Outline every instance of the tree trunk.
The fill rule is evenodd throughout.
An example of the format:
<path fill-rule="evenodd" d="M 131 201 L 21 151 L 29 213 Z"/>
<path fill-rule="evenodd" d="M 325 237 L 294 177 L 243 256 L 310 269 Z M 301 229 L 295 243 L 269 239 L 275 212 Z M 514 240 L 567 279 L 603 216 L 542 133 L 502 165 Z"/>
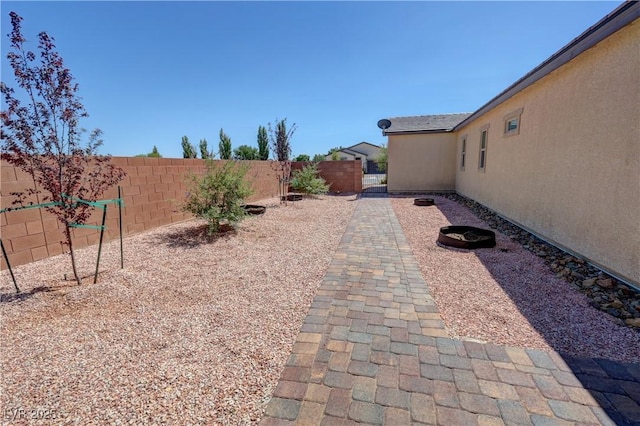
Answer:
<path fill-rule="evenodd" d="M 70 228 L 67 223 L 65 227 L 65 231 L 68 245 L 69 245 L 70 254 L 71 258 L 71 262 L 74 276 L 79 286 L 83 283 L 77 271 L 75 259 L 71 234 Z"/>

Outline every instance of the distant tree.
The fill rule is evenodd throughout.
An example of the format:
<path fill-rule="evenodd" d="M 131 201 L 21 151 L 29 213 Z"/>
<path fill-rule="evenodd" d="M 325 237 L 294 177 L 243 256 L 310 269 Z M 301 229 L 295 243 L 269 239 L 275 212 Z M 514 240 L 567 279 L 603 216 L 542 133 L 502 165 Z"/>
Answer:
<path fill-rule="evenodd" d="M 201 139 L 199 143 L 199 146 L 202 160 L 203 159 L 212 159 L 216 156 L 215 155 L 214 153 L 209 151 L 208 148 L 208 144 L 206 140 L 207 139 Z"/>
<path fill-rule="evenodd" d="M 316 163 L 318 162 L 325 161 L 326 157 L 325 155 L 321 154 L 315 154 L 312 159 L 312 162 Z"/>
<path fill-rule="evenodd" d="M 82 142 L 83 129 L 79 127 L 80 118 L 89 116 L 77 94 L 78 88 L 69 69 L 64 67 L 63 59 L 56 50 L 54 39 L 45 32 L 39 33 L 37 46 L 39 55 L 25 49 L 26 38 L 21 33 L 22 17 L 11 11 L 10 51 L 7 56 L 17 83 L 24 93 L 16 97 L 14 89 L 1 82 L 0 89 L 6 109 L 0 112 L 1 121 L 0 136 L 2 143 L 2 156 L 10 164 L 27 173 L 33 180 L 33 187 L 10 194 L 16 197 L 14 203 L 22 206 L 29 202 L 47 202 L 45 210 L 54 215 L 63 226 L 64 244 L 68 246 L 74 276 L 79 285 L 81 280 L 76 267 L 71 228 L 85 224 L 95 209 L 92 205 L 107 189 L 121 181 L 125 175 L 124 170 L 112 164 L 110 155 L 98 155 L 98 149 L 103 143 L 100 130 L 96 129 L 91 132 L 86 144 Z"/>
<path fill-rule="evenodd" d="M 189 140 L 187 136 L 183 136 L 182 138 L 183 158 L 197 158 L 197 154 L 195 146 L 189 142 Z"/>
<path fill-rule="evenodd" d="M 386 145 L 382 144 L 379 154 L 375 160 L 377 165 L 378 169 L 383 172 L 386 172 L 387 168 L 388 154 L 388 149 Z"/>
<path fill-rule="evenodd" d="M 263 126 L 259 126 L 258 131 L 257 139 L 259 154 L 259 160 L 268 160 L 269 156 L 269 142 L 266 128 Z"/>
<path fill-rule="evenodd" d="M 154 145 L 151 153 L 147 154 L 147 157 L 156 158 L 162 158 L 162 156 L 159 152 L 156 146 Z"/>
<path fill-rule="evenodd" d="M 224 132 L 221 127 L 220 134 L 219 151 L 219 155 L 221 159 L 227 159 L 225 160 L 231 159 L 232 155 L 232 147 L 231 140 Z"/>
<path fill-rule="evenodd" d="M 288 131 L 287 129 L 286 122 L 286 118 L 279 120 L 276 117 L 275 130 L 271 128 L 271 123 L 269 123 L 269 133 L 272 147 L 276 155 L 276 159 L 280 162 L 289 161 L 291 153 L 291 139 L 297 128 L 295 122 Z"/>
<path fill-rule="evenodd" d="M 337 147 L 335 147 L 329 150 L 327 155 L 330 155 L 332 161 L 338 161 L 340 158 L 339 154 L 340 153 L 338 152 L 345 148 L 341 146 Z"/>
<path fill-rule="evenodd" d="M 234 150 L 233 158 L 236 160 L 259 160 L 259 151 L 257 148 L 246 145 L 242 145 Z"/>
<path fill-rule="evenodd" d="M 303 162 L 310 162 L 310 156 L 306 154 L 299 154 L 294 160 L 294 161 Z"/>

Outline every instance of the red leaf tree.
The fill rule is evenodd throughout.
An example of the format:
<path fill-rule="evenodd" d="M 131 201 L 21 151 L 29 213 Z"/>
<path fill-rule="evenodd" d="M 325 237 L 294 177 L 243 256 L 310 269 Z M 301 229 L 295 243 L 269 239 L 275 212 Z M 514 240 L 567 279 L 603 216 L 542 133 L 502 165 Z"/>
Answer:
<path fill-rule="evenodd" d="M 34 187 L 21 192 L 12 193 L 16 198 L 14 204 L 23 205 L 28 199 L 48 203 L 45 209 L 57 217 L 64 226 L 64 243 L 68 246 L 74 275 L 80 285 L 81 280 L 78 274 L 73 249 L 71 227 L 76 224 L 84 224 L 90 217 L 93 207 L 78 200 L 94 202 L 110 187 L 122 180 L 126 174 L 122 169 L 112 164 L 110 155 L 98 155 L 98 149 L 103 143 L 100 129 L 92 130 L 86 143 L 81 140 L 84 130 L 79 127 L 79 119 L 88 115 L 77 94 L 78 88 L 69 69 L 65 68 L 62 57 L 57 53 L 54 38 L 42 31 L 38 36 L 39 61 L 34 52 L 26 50 L 24 46 L 26 41 L 21 32 L 21 17 L 14 12 L 10 12 L 12 30 L 9 35 L 11 50 L 7 55 L 17 83 L 24 93 L 19 98 L 13 90 L 2 81 L 0 88 L 7 109 L 0 112 L 1 121 L 2 157 L 10 163 L 28 173 L 33 179 Z"/>

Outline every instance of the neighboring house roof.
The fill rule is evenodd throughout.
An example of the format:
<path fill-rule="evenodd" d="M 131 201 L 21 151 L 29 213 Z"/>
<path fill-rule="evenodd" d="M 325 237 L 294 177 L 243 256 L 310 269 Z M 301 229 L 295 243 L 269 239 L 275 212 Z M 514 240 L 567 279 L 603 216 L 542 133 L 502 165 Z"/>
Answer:
<path fill-rule="evenodd" d="M 352 149 L 350 148 L 345 148 L 341 150 L 338 151 L 340 152 L 344 152 L 355 156 L 358 155 L 362 155 L 366 156 L 366 154 Z"/>
<path fill-rule="evenodd" d="M 348 148 L 350 149 L 354 149 L 352 148 L 357 147 L 364 144 L 367 145 L 377 148 L 380 148 L 380 146 L 364 141 L 361 142 L 356 144 L 350 147 Z"/>
<path fill-rule="evenodd" d="M 417 119 L 428 117 L 438 117 L 457 116 L 461 114 L 452 114 L 436 116 L 398 117 L 389 119 L 392 123 L 390 127 L 383 131 L 383 135 L 394 133 L 400 134 L 405 133 L 421 133 L 457 130 L 531 85 L 565 64 L 574 58 L 637 19 L 640 18 L 640 1 L 626 1 L 618 7 L 550 57 L 477 110 L 462 119 L 449 128 L 443 125 L 441 129 L 436 129 L 433 125 Z"/>
<path fill-rule="evenodd" d="M 341 152 L 349 154 L 355 156 L 362 156 L 367 157 L 369 154 L 360 151 L 356 149 L 353 149 L 361 145 L 365 144 L 379 149 L 381 147 L 380 146 L 366 142 L 365 143 L 364 141 L 347 148 L 343 148 L 337 151 L 337 152 Z M 327 157 L 331 155 L 332 154 L 326 154 Z"/>
<path fill-rule="evenodd" d="M 390 118 L 391 126 L 384 131 L 384 135 L 391 134 L 405 133 L 442 132 L 451 131 L 457 125 L 471 115 L 471 113 L 459 113 L 453 114 L 428 115 Z"/>
<path fill-rule="evenodd" d="M 341 153 L 349 155 L 356 157 L 365 157 L 368 155 L 361 153 L 348 149 L 344 148 L 343 149 L 335 151 L 337 153 Z M 328 158 L 332 156 L 333 154 L 334 153 L 325 155 L 326 158 Z"/>

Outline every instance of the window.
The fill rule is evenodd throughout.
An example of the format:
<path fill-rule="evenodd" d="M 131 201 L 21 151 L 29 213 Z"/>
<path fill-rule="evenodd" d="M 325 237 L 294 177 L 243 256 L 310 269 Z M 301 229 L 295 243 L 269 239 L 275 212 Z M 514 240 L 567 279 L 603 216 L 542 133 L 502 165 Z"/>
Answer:
<path fill-rule="evenodd" d="M 463 170 L 464 170 L 465 166 L 466 154 L 466 149 L 467 137 L 465 134 L 462 139 L 462 147 L 461 152 L 460 169 Z"/>
<path fill-rule="evenodd" d="M 488 131 L 489 125 L 485 125 L 481 130 L 480 144 L 479 157 L 479 163 L 478 167 L 480 171 L 484 171 L 486 167 L 486 157 L 487 151 L 488 135 Z"/>
<path fill-rule="evenodd" d="M 520 123 L 521 115 L 523 111 L 523 107 L 519 109 L 508 114 L 503 117 L 504 121 L 504 136 L 506 137 L 516 135 L 518 135 L 520 131 Z"/>

